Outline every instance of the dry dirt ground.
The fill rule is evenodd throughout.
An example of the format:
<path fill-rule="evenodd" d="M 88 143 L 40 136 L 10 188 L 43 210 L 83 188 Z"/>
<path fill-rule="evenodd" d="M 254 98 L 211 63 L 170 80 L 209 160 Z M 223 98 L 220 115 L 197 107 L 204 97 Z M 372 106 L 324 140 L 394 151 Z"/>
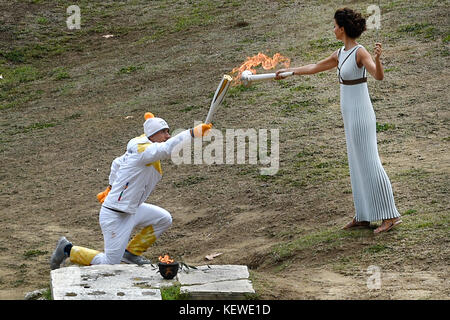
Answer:
<path fill-rule="evenodd" d="M 368 29 L 358 41 L 371 51 L 376 40 L 383 42 L 384 81 L 377 82 L 370 77 L 368 85 L 377 118 L 379 155 L 393 186 L 396 204 L 403 217 L 403 224 L 388 233 L 375 236 L 372 231 L 381 222 L 374 222 L 370 230 L 341 231 L 354 214 L 337 80 L 335 70 L 316 75 L 259 83 L 249 88 L 233 86 L 216 116 L 213 127 L 225 133 L 226 129 L 280 129 L 280 170 L 273 176 L 260 176 L 260 164 L 174 165 L 170 160 L 163 162 L 164 178 L 147 201 L 167 209 L 173 215 L 173 225 L 144 255 L 154 261 L 164 252 L 189 264 L 205 264 L 204 255 L 223 252 L 209 264 L 248 264 L 258 299 L 450 299 L 449 268 L 449 72 L 449 1 L 399 1 L 381 1 L 382 24 L 379 33 Z M 127 140 L 142 133 L 143 114 L 148 110 L 166 119 L 172 129 L 187 128 L 206 118 L 209 102 L 222 76 L 259 51 L 271 56 L 278 52 L 290 58 L 292 67 L 312 63 L 326 57 L 341 45 L 333 36 L 333 11 L 345 5 L 363 12 L 376 1 L 170 1 L 76 1 L 81 10 L 81 29 L 67 29 L 67 2 L 31 0 L 0 1 L 0 6 L 0 110 L 1 200 L 0 231 L 0 299 L 22 299 L 27 291 L 49 287 L 49 258 L 59 237 L 64 235 L 75 244 L 102 250 L 103 241 L 98 222 L 99 205 L 95 196 L 107 186 L 111 161 L 124 152 Z M 373 285 L 373 268 L 380 271 L 380 287 Z"/>

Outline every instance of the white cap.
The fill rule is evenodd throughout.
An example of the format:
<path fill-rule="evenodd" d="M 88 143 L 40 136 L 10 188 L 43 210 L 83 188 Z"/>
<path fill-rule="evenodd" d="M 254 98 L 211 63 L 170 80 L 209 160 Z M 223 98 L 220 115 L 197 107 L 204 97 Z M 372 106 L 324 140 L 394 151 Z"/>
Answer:
<path fill-rule="evenodd" d="M 147 138 L 148 137 L 149 137 L 161 130 L 164 129 L 169 128 L 168 124 L 167 123 L 164 119 L 155 117 L 152 117 L 147 119 L 144 123 L 144 132 Z"/>

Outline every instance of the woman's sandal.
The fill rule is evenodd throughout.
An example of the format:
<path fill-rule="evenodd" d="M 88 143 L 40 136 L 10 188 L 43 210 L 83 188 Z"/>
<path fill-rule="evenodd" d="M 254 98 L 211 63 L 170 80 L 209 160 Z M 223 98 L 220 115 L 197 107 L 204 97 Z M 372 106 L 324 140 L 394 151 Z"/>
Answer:
<path fill-rule="evenodd" d="M 347 229 L 361 227 L 368 227 L 370 226 L 370 222 L 368 221 L 356 221 L 356 218 L 353 218 L 353 220 L 342 228 L 343 229 Z"/>
<path fill-rule="evenodd" d="M 395 226 L 403 222 L 402 221 L 400 218 L 395 218 L 391 219 L 383 220 L 382 225 L 377 228 L 374 230 L 374 234 L 377 234 L 382 232 L 386 232 L 390 230 Z"/>

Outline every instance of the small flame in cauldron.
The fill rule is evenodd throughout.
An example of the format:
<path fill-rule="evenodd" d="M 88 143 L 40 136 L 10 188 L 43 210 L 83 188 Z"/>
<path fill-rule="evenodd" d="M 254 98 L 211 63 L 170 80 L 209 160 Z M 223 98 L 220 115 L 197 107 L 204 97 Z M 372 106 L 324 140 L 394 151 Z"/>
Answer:
<path fill-rule="evenodd" d="M 169 264 L 174 262 L 174 259 L 171 259 L 169 255 L 166 254 L 164 257 L 160 256 L 159 255 L 159 260 L 162 264 L 163 263 Z"/>

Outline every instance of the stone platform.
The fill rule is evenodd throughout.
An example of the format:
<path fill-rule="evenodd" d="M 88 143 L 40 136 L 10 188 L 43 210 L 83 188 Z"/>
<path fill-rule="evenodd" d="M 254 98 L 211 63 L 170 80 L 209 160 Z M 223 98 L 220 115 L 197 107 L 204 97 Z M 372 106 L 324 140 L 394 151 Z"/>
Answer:
<path fill-rule="evenodd" d="M 209 265 L 200 266 L 195 269 L 181 269 L 173 280 L 163 279 L 155 265 L 146 265 L 142 266 L 122 264 L 116 265 L 99 265 L 83 267 L 74 266 L 51 270 L 51 288 L 53 300 L 162 300 L 160 288 L 170 286 L 179 285 L 181 294 L 188 299 L 244 299 L 255 294 L 246 265 Z"/>

